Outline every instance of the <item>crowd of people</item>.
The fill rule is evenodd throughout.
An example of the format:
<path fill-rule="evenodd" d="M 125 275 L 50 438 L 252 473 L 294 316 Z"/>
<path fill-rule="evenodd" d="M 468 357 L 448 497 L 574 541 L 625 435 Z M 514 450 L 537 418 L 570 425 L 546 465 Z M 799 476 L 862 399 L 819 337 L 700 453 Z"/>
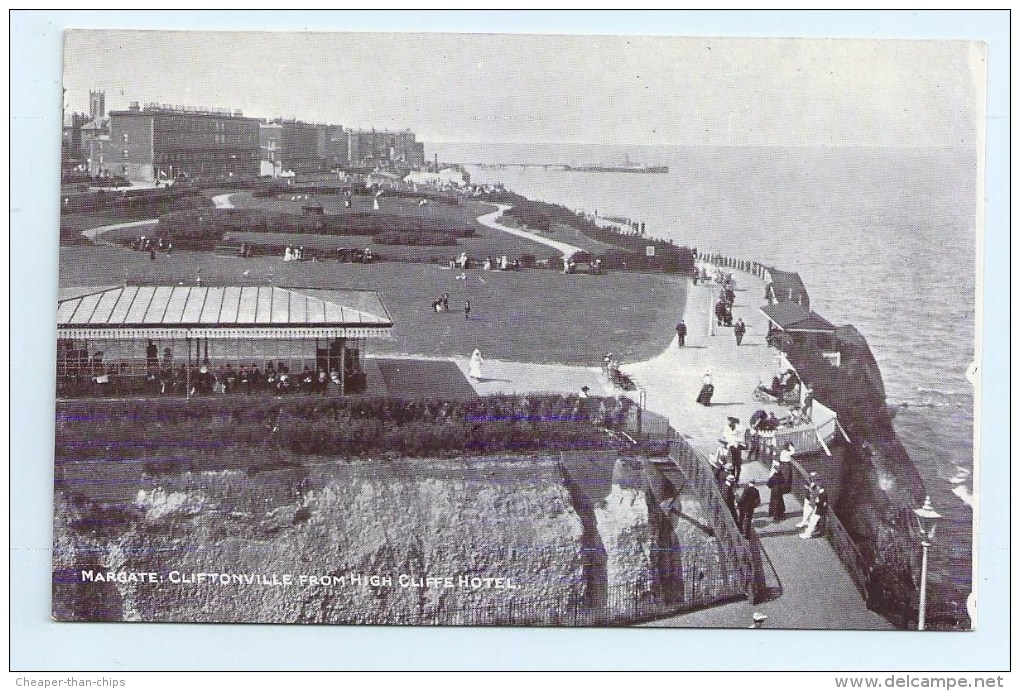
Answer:
<path fill-rule="evenodd" d="M 714 308 L 717 326 L 733 326 L 733 307 L 735 299 L 735 294 L 732 288 L 724 286 L 720 291 L 719 295 Z"/>
<path fill-rule="evenodd" d="M 237 366 L 230 363 L 214 365 L 207 360 L 203 363 L 187 365 L 174 361 L 173 349 L 164 346 L 161 354 L 153 340 L 147 343 L 144 369 L 126 370 L 124 363 L 107 362 L 103 351 L 97 351 L 90 356 L 86 351 L 69 346 L 58 351 L 58 389 L 70 395 L 91 394 L 145 393 L 151 395 L 203 395 L 241 393 L 251 394 L 262 393 L 280 394 L 293 392 L 320 393 L 343 383 L 356 386 L 359 375 L 350 364 L 344 375 L 335 367 L 328 370 L 321 365 L 304 365 L 301 371 L 293 371 L 288 363 L 268 361 L 261 368 L 255 363 Z M 323 362 L 333 362 L 333 357 Z"/>
<path fill-rule="evenodd" d="M 603 373 L 611 385 L 624 390 L 633 390 L 636 388 L 632 379 L 626 374 L 621 371 L 619 363 L 611 352 L 603 356 L 602 367 Z"/>
<path fill-rule="evenodd" d="M 602 260 L 596 258 L 588 262 L 587 261 L 584 271 L 587 275 L 602 275 Z M 578 273 L 577 268 L 578 264 L 573 257 L 563 256 L 563 274 L 568 275 Z"/>
<path fill-rule="evenodd" d="M 753 514 L 761 502 L 761 493 L 755 481 L 749 481 L 737 496 L 744 462 L 758 461 L 769 467 L 769 474 L 765 484 L 769 491 L 768 516 L 775 522 L 782 521 L 786 515 L 785 495 L 792 493 L 795 446 L 788 442 L 779 449 L 776 442 L 776 431 L 783 423 L 773 414 L 758 409 L 751 417 L 747 426 L 742 426 L 739 418 L 728 416 L 719 439 L 719 445 L 710 459 L 713 473 L 724 501 L 740 531 L 745 537 L 750 538 Z M 799 536 L 805 539 L 825 534 L 825 518 L 829 511 L 827 494 L 816 473 L 811 472 L 805 482 L 802 520 L 796 526 L 802 530 Z"/>
<path fill-rule="evenodd" d="M 293 248 L 288 245 L 285 249 L 283 258 L 285 262 L 294 261 L 304 261 L 304 250 L 303 246 Z"/>
<path fill-rule="evenodd" d="M 450 310 L 449 299 L 449 294 L 445 293 L 433 301 L 431 306 L 433 311 L 437 313 L 443 312 L 447 312 Z"/>
<path fill-rule="evenodd" d="M 157 252 L 164 252 L 168 255 L 172 253 L 173 245 L 169 240 L 161 237 L 153 238 L 145 236 L 138 236 L 129 243 L 129 247 L 138 251 L 149 252 L 150 260 L 155 261 Z"/>
<path fill-rule="evenodd" d="M 486 271 L 519 271 L 521 267 L 521 262 L 517 259 L 510 259 L 506 254 L 494 256 L 486 256 L 481 261 L 481 268 Z M 449 261 L 450 268 L 458 268 L 464 270 L 471 268 L 475 264 L 475 260 L 470 259 L 466 251 Z"/>
<path fill-rule="evenodd" d="M 175 369 L 150 369 L 145 377 L 146 387 L 150 393 L 158 395 L 182 395 L 251 394 L 324 393 L 332 386 L 341 386 L 341 373 L 335 369 L 328 372 L 322 368 L 316 368 L 306 365 L 301 372 L 291 372 L 286 363 L 269 361 L 262 369 L 254 363 L 237 367 L 227 364 L 215 368 L 208 364 L 186 367 L 183 363 Z"/>

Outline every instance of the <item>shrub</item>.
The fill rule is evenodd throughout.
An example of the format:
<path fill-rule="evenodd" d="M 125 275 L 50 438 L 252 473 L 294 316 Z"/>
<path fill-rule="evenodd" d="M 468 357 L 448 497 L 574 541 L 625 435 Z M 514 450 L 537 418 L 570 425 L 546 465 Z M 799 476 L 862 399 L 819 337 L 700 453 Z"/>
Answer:
<path fill-rule="evenodd" d="M 61 404 L 57 419 L 57 458 L 132 458 L 144 454 L 148 469 L 155 475 L 186 471 L 190 457 L 225 464 L 252 456 L 244 449 L 275 450 L 314 455 L 383 453 L 389 451 L 415 456 L 439 453 L 553 450 L 614 446 L 620 444 L 602 429 L 622 429 L 627 423 L 633 403 L 630 399 L 542 395 L 538 396 L 493 396 L 461 401 L 434 399 L 343 398 L 243 399 L 206 399 L 201 407 L 187 401 L 168 399 L 154 400 L 142 411 L 135 401 L 81 401 Z M 103 424 L 105 441 L 100 445 L 92 441 L 95 424 Z M 257 465 L 252 472 L 266 469 Z"/>
<path fill-rule="evenodd" d="M 444 246 L 457 245 L 456 239 L 451 235 L 443 233 L 417 233 L 392 231 L 373 236 L 373 242 L 385 245 L 420 246 Z"/>

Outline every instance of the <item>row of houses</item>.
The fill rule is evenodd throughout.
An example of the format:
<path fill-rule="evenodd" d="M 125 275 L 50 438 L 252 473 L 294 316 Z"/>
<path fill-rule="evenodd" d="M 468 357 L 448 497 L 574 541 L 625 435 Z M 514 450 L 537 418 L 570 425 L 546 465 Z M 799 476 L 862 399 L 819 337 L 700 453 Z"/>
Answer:
<path fill-rule="evenodd" d="M 384 167 L 411 170 L 424 166 L 424 148 L 411 130 L 360 130 L 290 119 L 266 120 L 244 116 L 241 111 L 212 108 L 194 108 L 163 104 L 131 104 L 127 110 L 105 112 L 105 93 L 90 92 L 90 114 L 71 114 L 64 133 L 64 157 L 69 166 L 96 176 L 112 175 L 143 183 L 174 180 L 183 177 L 195 179 L 223 178 L 249 179 L 261 176 L 278 177 L 288 172 L 309 173 L 344 168 L 367 168 Z"/>

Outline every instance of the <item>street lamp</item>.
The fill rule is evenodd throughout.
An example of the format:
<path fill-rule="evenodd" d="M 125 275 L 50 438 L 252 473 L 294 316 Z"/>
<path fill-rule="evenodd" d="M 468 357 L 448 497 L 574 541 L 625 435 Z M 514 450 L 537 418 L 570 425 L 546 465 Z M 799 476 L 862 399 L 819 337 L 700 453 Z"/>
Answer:
<path fill-rule="evenodd" d="M 943 517 L 934 510 L 931 504 L 930 497 L 926 496 L 923 506 L 919 509 L 914 509 L 918 523 L 923 551 L 920 584 L 918 624 L 918 630 L 925 630 L 926 591 L 927 579 L 928 549 L 932 546 L 937 522 Z"/>

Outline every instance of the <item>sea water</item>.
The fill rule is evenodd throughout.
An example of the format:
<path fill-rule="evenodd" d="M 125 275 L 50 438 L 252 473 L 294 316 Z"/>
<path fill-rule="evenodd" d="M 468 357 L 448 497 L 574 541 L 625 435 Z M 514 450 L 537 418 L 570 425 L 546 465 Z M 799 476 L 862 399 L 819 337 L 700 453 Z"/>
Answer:
<path fill-rule="evenodd" d="M 427 147 L 443 161 L 464 163 L 476 183 L 500 183 L 521 195 L 604 216 L 621 216 L 645 223 L 646 234 L 707 251 L 757 261 L 801 274 L 812 300 L 812 308 L 836 324 L 853 324 L 867 339 L 881 369 L 896 429 L 922 477 L 936 509 L 946 517 L 932 559 L 933 576 L 952 583 L 964 597 L 971 585 L 974 391 L 964 372 L 975 359 L 975 284 L 977 172 L 975 151 L 964 149 L 756 148 L 484 144 L 439 144 Z M 592 173 L 537 167 L 490 167 L 478 163 L 613 164 L 624 162 L 669 166 L 668 174 Z"/>

